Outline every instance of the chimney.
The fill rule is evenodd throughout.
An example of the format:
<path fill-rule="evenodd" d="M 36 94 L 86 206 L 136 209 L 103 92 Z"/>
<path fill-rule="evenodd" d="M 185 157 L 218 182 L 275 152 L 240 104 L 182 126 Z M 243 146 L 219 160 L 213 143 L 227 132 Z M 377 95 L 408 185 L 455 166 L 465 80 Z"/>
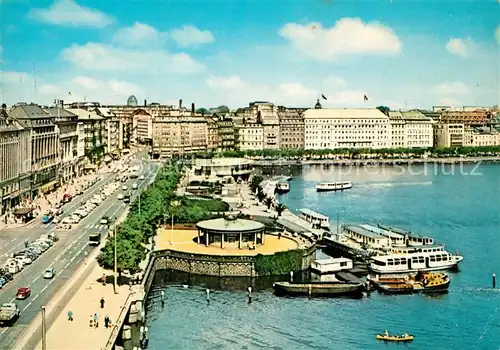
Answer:
<path fill-rule="evenodd" d="M 191 111 L 194 116 L 195 113 L 195 103 L 192 103 L 191 107 Z"/>
<path fill-rule="evenodd" d="M 1 108 L 4 112 L 5 110 L 6 112 L 7 106 L 4 102 L 1 106 Z"/>
<path fill-rule="evenodd" d="M 63 108 L 64 106 L 64 100 L 59 100 L 60 108 Z"/>
<path fill-rule="evenodd" d="M 179 111 L 182 107 L 182 101 L 184 100 L 180 99 L 179 100 Z"/>
<path fill-rule="evenodd" d="M 147 101 L 145 98 L 144 103 L 144 107 L 147 107 Z"/>

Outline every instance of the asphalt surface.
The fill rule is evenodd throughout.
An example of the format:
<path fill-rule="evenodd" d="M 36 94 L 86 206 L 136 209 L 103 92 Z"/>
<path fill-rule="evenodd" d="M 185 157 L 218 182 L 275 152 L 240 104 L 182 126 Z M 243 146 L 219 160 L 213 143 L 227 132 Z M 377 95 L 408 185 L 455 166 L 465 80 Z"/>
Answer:
<path fill-rule="evenodd" d="M 123 192 L 121 186 L 126 184 L 132 194 L 131 203 L 139 193 L 147 187 L 153 180 L 159 165 L 149 161 L 140 159 L 136 164 L 140 161 L 142 165 L 142 170 L 141 174 L 145 176 L 145 180 L 131 179 L 125 183 L 121 183 L 117 190 L 70 230 L 57 230 L 59 240 L 30 265 L 26 266 L 22 271 L 15 275 L 14 279 L 0 290 L 0 304 L 15 301 L 21 310 L 21 315 L 13 326 L 0 328 L 0 349 L 11 349 L 24 330 L 33 320 L 41 309 L 67 281 L 84 261 L 84 251 L 90 252 L 94 249 L 100 248 L 88 246 L 88 233 L 101 230 L 104 234 L 107 230 L 107 226 L 99 224 L 100 220 L 103 216 L 118 217 L 126 211 L 128 205 L 117 199 L 118 194 Z M 32 227 L 0 232 L 0 263 L 3 263 L 9 254 L 22 248 L 26 239 L 36 240 L 41 234 L 53 232 L 55 228 L 51 224 L 47 225 L 35 223 Z M 64 206 L 65 210 L 62 217 L 69 215 L 80 206 L 81 202 L 86 200 L 95 193 L 99 193 L 106 184 L 115 180 L 116 173 L 101 174 L 102 179 L 83 194 Z M 29 287 L 32 291 L 32 295 L 25 300 L 15 300 L 15 293 L 19 287 Z M 53 267 L 56 271 L 55 277 L 51 279 L 43 279 L 42 274 L 47 267 Z M 131 187 L 134 182 L 139 185 L 139 190 L 132 190 Z M 133 160 L 130 165 L 135 165 Z"/>

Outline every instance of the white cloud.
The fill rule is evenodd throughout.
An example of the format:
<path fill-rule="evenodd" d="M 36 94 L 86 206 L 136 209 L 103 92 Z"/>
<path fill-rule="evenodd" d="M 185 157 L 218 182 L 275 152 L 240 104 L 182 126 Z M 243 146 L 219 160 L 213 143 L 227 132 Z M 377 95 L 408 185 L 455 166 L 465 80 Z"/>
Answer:
<path fill-rule="evenodd" d="M 469 90 L 467 86 L 464 83 L 460 82 L 445 82 L 438 86 L 436 86 L 434 90 L 440 95 L 462 95 L 467 94 Z"/>
<path fill-rule="evenodd" d="M 448 97 L 444 97 L 439 100 L 439 104 L 445 106 L 451 106 L 453 107 L 458 106 L 462 106 L 462 103 L 459 101 L 453 98 Z"/>
<path fill-rule="evenodd" d="M 61 54 L 62 58 L 80 68 L 97 71 L 135 71 L 150 75 L 168 73 L 194 74 L 203 71 L 205 67 L 190 56 L 184 53 L 172 54 L 162 50 L 150 50 L 126 49 L 104 44 L 90 42 L 83 45 L 74 45 L 63 50 Z"/>
<path fill-rule="evenodd" d="M 95 90 L 99 89 L 104 85 L 98 80 L 94 79 L 84 76 L 78 76 L 73 79 L 74 83 L 88 90 Z"/>
<path fill-rule="evenodd" d="M 466 43 L 463 39 L 459 38 L 451 38 L 446 45 L 446 48 L 450 53 L 464 57 L 467 55 L 467 47 Z"/>
<path fill-rule="evenodd" d="M 57 0 L 48 8 L 33 8 L 30 12 L 30 16 L 35 19 L 51 24 L 72 27 L 91 27 L 102 28 L 107 26 L 113 22 L 113 18 L 100 11 L 78 5 L 74 0 Z"/>
<path fill-rule="evenodd" d="M 283 100 L 293 101 L 292 105 L 295 105 L 309 102 L 310 103 L 314 102 L 318 95 L 318 91 L 305 86 L 299 83 L 295 82 L 290 83 L 283 83 L 278 86 L 278 92 L 284 96 L 282 96 Z"/>
<path fill-rule="evenodd" d="M 87 91 L 85 92 L 91 92 L 95 94 L 97 92 L 108 90 L 118 95 L 123 96 L 128 96 L 132 94 L 137 94 L 142 93 L 142 89 L 135 84 L 129 82 L 118 80 L 111 79 L 106 81 L 104 80 L 100 80 L 85 76 L 78 76 L 73 79 L 73 83 L 81 87 Z"/>
<path fill-rule="evenodd" d="M 1 73 L 0 71 L 1 76 L 2 84 L 17 84 L 21 85 L 27 83 L 29 79 L 30 80 L 31 80 L 35 79 L 29 74 L 24 72 L 8 71 L 2 71 Z"/>
<path fill-rule="evenodd" d="M 58 96 L 61 92 L 60 88 L 57 86 L 53 84 L 43 84 L 39 86 L 37 90 L 40 94 L 50 96 Z"/>
<path fill-rule="evenodd" d="M 119 29 L 113 36 L 113 42 L 119 44 L 130 46 L 143 46 L 160 45 L 164 42 L 167 37 L 168 33 L 159 31 L 155 28 L 149 25 L 139 22 L 135 22 L 132 26 Z"/>
<path fill-rule="evenodd" d="M 219 77 L 212 76 L 206 80 L 207 85 L 213 88 L 224 89 L 231 89 L 240 88 L 246 85 L 245 84 L 245 83 L 239 76 Z"/>
<path fill-rule="evenodd" d="M 497 27 L 495 31 L 495 37 L 498 44 L 500 44 L 500 25 L 498 26 Z M 499 1 L 500 3 L 500 0 Z"/>
<path fill-rule="evenodd" d="M 360 18 L 343 18 L 336 22 L 334 26 L 329 28 L 325 28 L 319 23 L 312 23 L 305 25 L 294 23 L 289 23 L 279 30 L 279 34 L 290 42 L 293 47 L 310 57 L 321 60 L 329 60 L 334 59 L 340 56 L 349 55 L 369 54 L 392 55 L 400 53 L 402 46 L 400 39 L 396 36 L 392 29 L 377 22 L 365 23 Z"/>
<path fill-rule="evenodd" d="M 111 90 L 117 94 L 123 96 L 129 96 L 132 94 L 138 94 L 142 93 L 142 89 L 138 86 L 132 83 L 127 82 L 118 80 L 111 80 L 107 82 L 107 83 Z"/>
<path fill-rule="evenodd" d="M 194 46 L 211 43 L 215 41 L 215 40 L 211 32 L 207 30 L 199 30 L 198 28 L 191 26 L 185 26 L 180 29 L 173 30 L 171 33 L 172 38 L 177 42 L 179 46 L 184 47 Z"/>

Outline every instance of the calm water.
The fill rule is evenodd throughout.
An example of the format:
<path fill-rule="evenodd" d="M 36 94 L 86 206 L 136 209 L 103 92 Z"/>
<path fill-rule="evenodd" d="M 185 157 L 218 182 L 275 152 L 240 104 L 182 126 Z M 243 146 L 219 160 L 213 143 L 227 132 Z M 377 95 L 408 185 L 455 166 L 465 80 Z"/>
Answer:
<path fill-rule="evenodd" d="M 409 296 L 385 296 L 375 293 L 361 300 L 337 299 L 294 299 L 274 297 L 270 291 L 258 287 L 252 303 L 248 305 L 245 291 L 213 291 L 209 305 L 205 300 L 204 284 L 219 283 L 219 289 L 226 289 L 223 282 L 194 281 L 201 285 L 187 289 L 163 284 L 169 277 L 157 275 L 157 283 L 151 291 L 148 309 L 148 322 L 150 326 L 150 349 L 371 349 L 394 348 L 425 349 L 500 349 L 500 288 L 491 290 L 491 274 L 496 273 L 500 284 L 500 165 L 485 165 L 476 169 L 472 166 L 435 168 L 414 167 L 410 169 L 372 167 L 365 169 L 344 169 L 341 175 L 336 167 L 279 168 L 276 172 L 294 175 L 290 192 L 279 199 L 293 210 L 306 206 L 329 216 L 334 224 L 338 213 L 341 221 L 384 223 L 431 235 L 439 242 L 445 243 L 449 251 L 456 251 L 465 256 L 460 272 L 453 274 L 449 293 L 438 298 L 419 295 Z M 417 337 L 410 345 L 376 343 L 375 334 L 386 329 L 392 332 L 409 331 Z M 336 179 L 352 180 L 355 187 L 343 193 L 315 193 L 316 182 Z M 158 296 L 159 290 L 164 290 L 166 295 L 165 307 L 161 308 Z"/>

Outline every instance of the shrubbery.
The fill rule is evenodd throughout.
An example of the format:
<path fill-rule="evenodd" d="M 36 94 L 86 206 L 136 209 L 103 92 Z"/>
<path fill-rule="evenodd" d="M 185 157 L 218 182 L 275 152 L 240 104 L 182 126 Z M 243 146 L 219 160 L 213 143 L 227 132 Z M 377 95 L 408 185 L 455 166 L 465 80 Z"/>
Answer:
<path fill-rule="evenodd" d="M 260 275 L 284 275 L 289 274 L 290 271 L 297 271 L 302 269 L 302 260 L 303 250 L 291 250 L 289 251 L 279 252 L 272 255 L 267 255 L 257 254 L 255 261 L 255 271 Z"/>

